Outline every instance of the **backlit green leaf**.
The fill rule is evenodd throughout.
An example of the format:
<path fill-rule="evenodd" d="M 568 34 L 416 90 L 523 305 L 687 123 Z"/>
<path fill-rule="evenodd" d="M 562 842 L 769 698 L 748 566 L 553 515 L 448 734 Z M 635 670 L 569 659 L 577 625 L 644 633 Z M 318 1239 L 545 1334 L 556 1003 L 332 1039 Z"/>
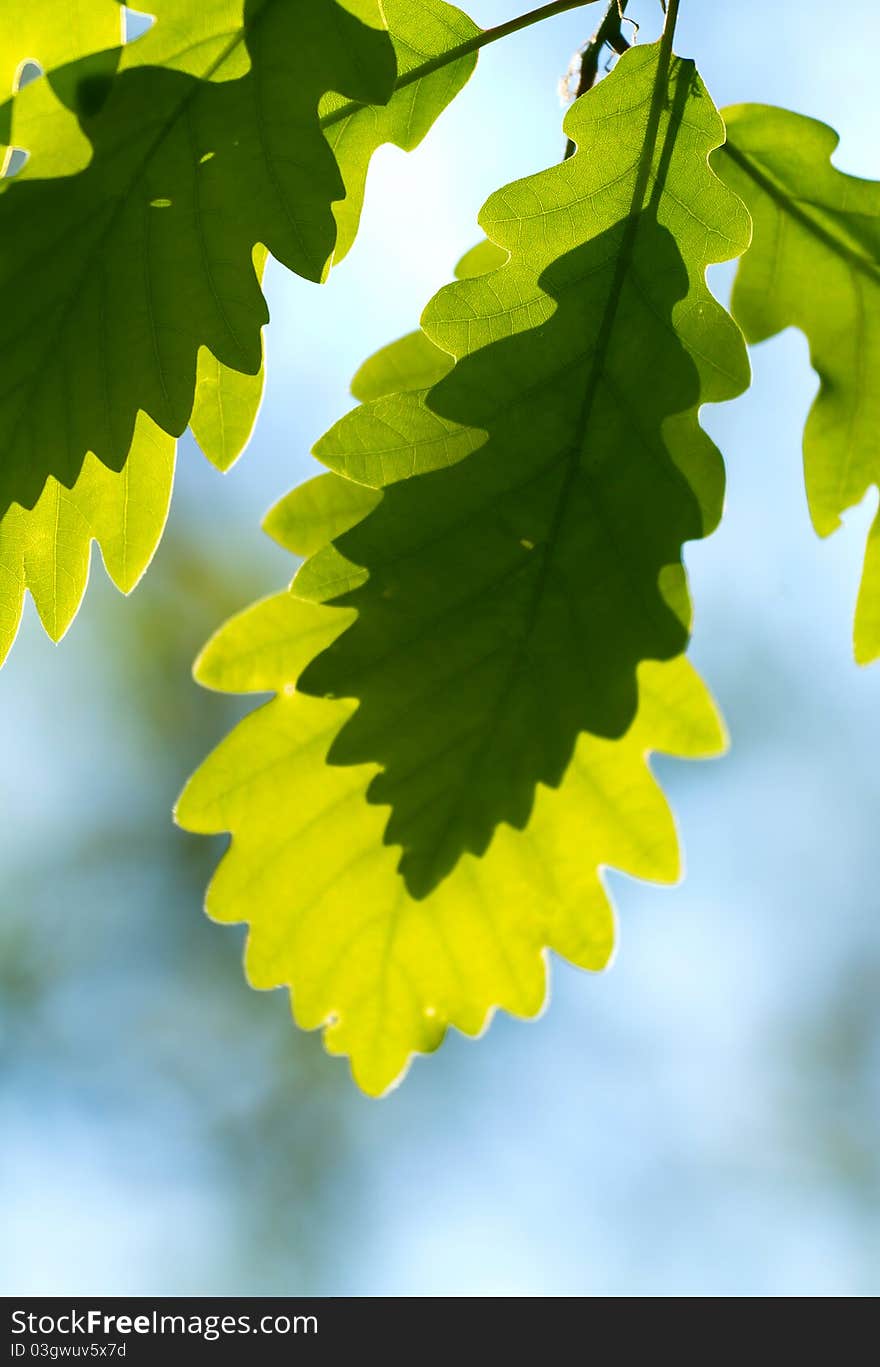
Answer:
<path fill-rule="evenodd" d="M 830 164 L 839 136 L 821 122 L 771 106 L 744 105 L 725 110 L 728 140 L 712 159 L 717 171 L 747 203 L 755 223 L 752 247 L 739 265 L 731 307 L 750 342 L 759 342 L 792 325 L 804 331 L 820 384 L 804 433 L 805 478 L 812 520 L 819 535 L 826 536 L 840 525 L 840 515 L 880 482 L 880 184 L 844 174 Z M 880 568 L 877 547 L 880 530 L 876 523 L 869 544 L 855 624 L 855 654 L 861 663 L 880 656 Z"/>
<path fill-rule="evenodd" d="M 113 472 L 89 454 L 72 491 L 50 477 L 34 509 L 11 506 L 0 522 L 0 663 L 4 659 L 17 634 L 26 589 L 30 590 L 47 633 L 56 642 L 66 631 L 78 609 L 87 584 L 93 539 L 99 543 L 108 575 L 123 593 L 133 589 L 154 553 L 166 521 L 171 494 L 176 442 L 142 414 L 138 419 L 128 460 L 121 472 Z"/>
<path fill-rule="evenodd" d="M 142 414 L 138 418 L 128 460 L 120 472 L 111 471 L 89 455 L 72 490 L 50 478 L 33 510 L 13 505 L 0 520 L 0 664 L 4 660 L 17 634 L 26 589 L 30 591 L 46 631 L 55 642 L 64 635 L 78 610 L 87 585 L 93 540 L 98 543 L 110 579 L 126 595 L 136 586 L 157 548 L 166 522 L 172 489 L 176 442 Z M 205 454 L 218 469 L 228 469 L 246 444 L 256 419 L 262 392 L 262 373 L 251 377 L 224 368 L 204 349 L 199 354 L 195 405 L 192 417 L 193 433 Z"/>
<path fill-rule="evenodd" d="M 14 98 L 14 134 L 32 155 L 15 181 L 0 182 L 11 196 L 5 209 L 7 325 L 0 328 L 0 353 L 12 357 L 9 381 L 0 397 L 0 437 L 9 521 L 0 525 L 7 555 L 25 567 L 14 583 L 27 586 L 33 536 L 43 545 L 46 503 L 38 507 L 32 529 L 22 505 L 31 503 L 46 476 L 65 493 L 69 509 L 81 502 L 76 475 L 85 450 L 97 452 L 110 473 L 124 464 L 125 435 L 139 408 L 146 408 L 161 426 L 175 433 L 186 419 L 207 456 L 225 471 L 247 443 L 259 403 L 263 371 L 253 372 L 265 308 L 257 287 L 267 251 L 253 240 L 286 243 L 287 263 L 309 275 L 323 274 L 335 237 L 334 214 L 342 227 L 335 255 L 349 248 L 358 223 L 369 157 L 384 140 L 412 149 L 471 73 L 474 54 L 395 94 L 387 108 L 354 103 L 337 93 L 319 94 L 322 81 L 354 94 L 378 93 L 391 68 L 375 46 L 382 16 L 375 0 L 318 0 L 315 6 L 236 0 L 154 0 L 150 30 L 120 50 L 120 13 L 116 1 L 72 8 L 66 28 L 51 2 L 32 7 L 28 23 L 0 28 L 0 58 L 6 56 L 10 90 L 21 61 L 38 60 L 47 73 Z M 440 0 L 390 0 L 385 9 L 402 71 L 479 32 L 460 11 Z M 79 601 L 99 492 L 117 485 L 90 472 L 82 496 L 91 514 L 52 547 L 59 574 L 41 581 L 44 620 L 70 623 L 70 605 Z M 307 219 L 323 204 L 323 255 L 304 268 L 298 213 Z M 129 498 L 125 517 L 153 547 L 160 531 L 153 500 L 142 509 Z M 291 172 L 286 148 L 307 139 L 305 178 Z M 255 91 L 280 126 L 266 140 L 263 114 L 253 112 Z M 61 184 L 23 189 L 22 181 L 84 171 Z M 111 494 L 99 520 L 105 537 L 121 505 Z M 316 124 L 316 108 L 339 166 L 335 172 Z M 49 585 L 58 582 L 70 590 L 49 610 Z M 80 107 L 83 93 L 101 88 L 94 109 Z M 359 58 L 375 75 L 351 74 Z M 190 77 L 223 86 L 213 92 Z M 244 174 L 241 158 L 258 163 Z M 137 72 L 152 64 L 166 71 Z"/>
<path fill-rule="evenodd" d="M 637 710 L 636 669 L 642 660 L 674 657 L 686 647 L 690 609 L 681 558 L 682 543 L 710 532 L 722 511 L 723 467 L 717 450 L 698 424 L 699 405 L 736 395 L 749 381 L 742 335 L 705 287 L 705 266 L 743 251 L 750 231 L 744 208 L 708 167 L 708 154 L 723 139 L 723 126 L 691 63 L 675 59 L 668 72 L 656 44 L 631 50 L 606 80 L 572 107 L 565 123 L 579 150 L 569 161 L 504 189 L 490 199 L 479 221 L 506 261 L 488 274 L 441 290 L 423 315 L 423 330 L 456 364 L 426 392 L 386 395 L 355 410 L 320 441 L 314 453 L 333 470 L 385 492 L 374 512 L 305 565 L 296 583 L 300 595 L 342 603 L 358 613 L 353 625 L 305 671 L 299 687 L 314 696 L 357 697 L 359 706 L 331 750 L 331 763 L 380 765 L 369 799 L 392 807 L 385 839 L 404 848 L 401 867 L 412 895 L 425 896 L 466 851 L 482 855 L 500 821 L 522 829 L 530 818 L 536 784 L 559 785 L 581 731 L 612 738 L 625 734 Z"/>
<path fill-rule="evenodd" d="M 444 66 L 438 71 L 399 90 L 386 105 L 350 111 L 339 95 L 326 95 L 320 109 L 326 136 L 339 164 L 346 189 L 346 197 L 335 206 L 338 235 L 335 253 L 337 262 L 348 252 L 355 237 L 362 207 L 367 171 L 372 154 L 382 143 L 393 143 L 407 152 L 415 148 L 445 108 L 466 83 L 476 64 L 477 54 L 472 53 Z M 480 30 L 462 11 L 442 0 L 383 0 L 383 9 L 397 57 L 398 75 L 402 75 L 475 36 Z"/>
<path fill-rule="evenodd" d="M 278 691 L 278 696 L 245 719 L 191 779 L 177 807 L 178 823 L 203 834 L 231 830 L 233 841 L 208 891 L 207 910 L 217 921 L 250 923 L 245 972 L 254 988 L 290 986 L 296 1022 L 305 1029 L 324 1027 L 328 1051 L 350 1055 L 354 1076 L 365 1092 L 381 1094 L 400 1076 L 413 1052 L 435 1050 L 450 1025 L 474 1036 L 482 1032 L 497 1007 L 522 1016 L 536 1016 L 546 999 L 548 946 L 579 967 L 596 970 L 606 966 L 613 947 L 615 925 L 600 871 L 607 864 L 656 881 L 673 881 L 680 875 L 675 830 L 667 805 L 644 759 L 649 749 L 693 757 L 716 753 L 723 745 L 719 723 L 703 686 L 684 659 L 641 666 L 639 716 L 624 739 L 615 742 L 582 736 L 560 789 L 539 789 L 526 832 L 500 827 L 485 858 L 466 857 L 427 898 L 414 900 L 396 869 L 399 852 L 383 843 L 384 813 L 365 799 L 374 766 L 343 768 L 326 764 L 327 749 L 351 713 L 351 703 L 308 698 L 295 691 L 293 683 L 306 661 L 344 625 L 345 615 L 286 593 L 266 600 L 230 622 L 211 642 L 197 665 L 197 677 L 208 687 L 231 691 Z"/>
<path fill-rule="evenodd" d="M 74 114 L 60 101 L 49 81 L 63 67 L 103 50 L 118 48 L 122 37 L 122 14 L 118 0 L 33 0 L 29 4 L 0 5 L 0 191 L 8 186 L 1 176 L 13 173 L 48 175 L 67 174 L 85 167 L 90 157 L 90 146 Z M 34 76 L 36 67 L 47 76 L 31 82 L 17 99 L 11 97 L 28 71 Z M 12 161 L 12 147 L 20 148 L 18 166 Z M 26 150 L 31 160 L 23 168 L 20 160 Z"/>
<path fill-rule="evenodd" d="M 286 549 L 303 558 L 321 554 L 319 564 L 326 566 L 331 562 L 351 568 L 329 543 L 360 521 L 382 501 L 381 492 L 329 472 L 304 482 L 279 501 L 264 518 L 263 529 Z M 454 359 L 434 344 L 420 329 L 381 348 L 358 369 L 350 385 L 353 396 L 363 403 L 403 391 L 417 391 L 431 386 L 450 372 Z M 490 272 L 506 259 L 506 252 L 485 240 L 469 251 L 456 265 L 456 278 L 465 279 Z M 325 575 L 320 576 L 320 591 L 313 580 L 312 592 L 302 575 L 298 581 L 298 593 L 321 601 L 327 596 Z M 354 571 L 358 580 L 363 580 L 362 572 Z"/>
<path fill-rule="evenodd" d="M 25 64 L 36 64 L 44 74 L 5 107 L 0 107 L 0 143 L 16 143 L 29 157 L 17 174 L 22 178 L 59 176 L 85 169 L 91 158 L 91 144 L 80 128 L 77 114 L 76 87 L 90 88 L 98 100 L 116 71 L 144 65 L 162 66 L 214 81 L 241 76 L 251 67 L 244 38 L 244 0 L 152 0 L 149 9 L 155 21 L 145 34 L 121 47 L 124 25 L 120 0 L 33 0 L 26 5 L 7 5 L 0 17 L 0 93 L 17 89 L 19 76 Z"/>
<path fill-rule="evenodd" d="M 582 736 L 559 790 L 540 788 L 527 832 L 500 827 L 482 860 L 466 854 L 449 877 L 421 901 L 413 898 L 396 868 L 398 853 L 383 844 L 383 815 L 366 801 L 374 767 L 328 767 L 326 751 L 351 714 L 351 704 L 306 698 L 295 689 L 303 667 L 344 628 L 352 613 L 302 601 L 290 591 L 255 604 L 219 630 L 197 663 L 196 676 L 206 687 L 235 692 L 275 692 L 278 696 L 244 721 L 189 781 L 176 813 L 179 824 L 198 832 L 232 831 L 232 844 L 208 892 L 207 909 L 218 921 L 251 923 L 245 967 L 254 987 L 290 986 L 296 1020 L 304 1029 L 323 1026 L 329 1051 L 350 1054 L 354 1077 L 369 1094 L 381 1094 L 400 1076 L 413 1052 L 434 1050 L 451 1024 L 468 1034 L 480 1034 L 497 1006 L 527 1017 L 538 1013 L 547 995 L 546 947 L 586 969 L 602 969 L 613 951 L 614 925 L 600 870 L 610 864 L 645 878 L 671 882 L 679 873 L 673 820 L 645 760 L 655 748 L 691 758 L 717 753 L 723 746 L 722 728 L 703 684 L 684 660 L 640 665 L 639 715 L 622 742 Z M 266 529 L 290 551 L 306 556 L 368 514 L 383 495 L 331 472 L 300 485 L 268 514 Z M 385 348 L 359 371 L 354 386 L 366 402 L 397 388 L 413 389 L 448 372 L 450 359 L 419 332 Z M 497 267 L 500 254 L 486 244 L 459 262 L 459 276 Z"/>
<path fill-rule="evenodd" d="M 258 242 L 285 264 L 312 280 L 323 278 L 336 241 L 332 202 L 343 194 L 341 175 L 318 122 L 318 103 L 329 89 L 364 102 L 387 100 L 393 86 L 395 61 L 387 35 L 355 18 L 335 0 L 250 0 L 245 38 L 252 66 L 240 79 L 215 83 L 163 68 L 137 67 L 112 80 L 102 104 L 93 114 L 91 87 L 73 86 L 71 94 L 95 154 L 86 171 L 59 180 L 15 182 L 0 199 L 0 230 L 6 247 L 0 274 L 5 306 L 0 329 L 0 355 L 4 376 L 0 399 L 0 504 L 34 505 L 49 474 L 70 487 L 90 450 L 110 469 L 122 468 L 139 409 L 171 435 L 183 431 L 192 411 L 198 350 L 204 345 L 222 364 L 254 375 L 260 367 L 260 327 L 268 318 L 251 257 Z"/>
<path fill-rule="evenodd" d="M 215 467 L 224 472 L 230 468 L 244 451 L 254 429 L 263 395 L 264 371 L 262 367 L 255 376 L 224 367 L 206 348 L 199 351 L 194 402 L 190 420 L 190 430 L 203 452 Z M 254 252 L 254 264 L 258 279 L 262 281 L 266 258 L 265 248 L 258 246 Z"/>
<path fill-rule="evenodd" d="M 227 471 L 242 453 L 252 434 L 262 396 L 264 374 L 262 370 L 255 376 L 226 369 L 208 352 L 203 350 L 199 357 L 194 405 L 190 425 L 193 435 L 206 456 L 221 471 Z"/>
<path fill-rule="evenodd" d="M 127 44 L 121 57 L 120 71 L 143 65 L 160 66 L 214 81 L 230 80 L 245 75 L 251 66 L 245 35 L 245 14 L 255 10 L 244 0 L 143 0 L 143 9 L 154 17 L 154 24 L 134 42 Z"/>
<path fill-rule="evenodd" d="M 0 6 L 0 91 L 3 95 L 15 89 L 22 66 L 28 62 L 37 63 L 44 72 L 49 72 L 78 58 L 119 44 L 122 37 L 122 12 L 118 0 L 32 0 L 31 3 Z"/>

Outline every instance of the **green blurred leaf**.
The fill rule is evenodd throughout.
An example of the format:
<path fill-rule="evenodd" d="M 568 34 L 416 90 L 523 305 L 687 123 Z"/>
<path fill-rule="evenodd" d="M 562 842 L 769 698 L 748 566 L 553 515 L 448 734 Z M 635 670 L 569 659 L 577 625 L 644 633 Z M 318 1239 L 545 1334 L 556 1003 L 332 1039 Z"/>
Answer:
<path fill-rule="evenodd" d="M 770 106 L 742 105 L 725 110 L 728 141 L 712 158 L 717 171 L 747 203 L 755 225 L 752 245 L 740 263 L 733 293 L 732 309 L 750 342 L 759 342 L 792 325 L 804 331 L 820 384 L 804 433 L 805 478 L 812 520 L 818 534 L 825 537 L 840 525 L 840 515 L 880 482 L 880 183 L 845 175 L 830 164 L 839 140 L 835 131 L 813 119 Z M 855 623 L 855 653 L 861 663 L 880 656 L 880 528 L 876 522 L 869 543 Z"/>
<path fill-rule="evenodd" d="M 386 395 L 355 410 L 320 441 L 314 453 L 336 472 L 385 492 L 374 512 L 303 566 L 296 591 L 356 610 L 356 621 L 304 673 L 299 686 L 309 695 L 358 698 L 359 706 L 330 751 L 331 764 L 379 763 L 369 800 L 393 807 L 384 838 L 404 850 L 400 866 L 411 894 L 424 897 L 466 852 L 482 855 L 500 821 L 522 829 L 529 820 L 537 784 L 559 785 L 581 732 L 619 738 L 636 715 L 638 663 L 679 655 L 688 640 L 690 610 L 680 551 L 685 541 L 707 535 L 720 516 L 723 488 L 721 457 L 697 422 L 700 404 L 734 396 L 749 383 L 742 335 L 706 289 L 705 266 L 743 251 L 749 232 L 746 210 L 709 169 L 707 155 L 723 138 L 722 123 L 691 63 L 675 59 L 668 74 L 656 44 L 631 50 L 605 81 L 571 108 L 565 126 L 579 147 L 573 159 L 496 193 L 482 211 L 481 225 L 506 258 L 494 271 L 441 290 L 423 314 L 423 331 L 456 362 L 428 391 Z"/>

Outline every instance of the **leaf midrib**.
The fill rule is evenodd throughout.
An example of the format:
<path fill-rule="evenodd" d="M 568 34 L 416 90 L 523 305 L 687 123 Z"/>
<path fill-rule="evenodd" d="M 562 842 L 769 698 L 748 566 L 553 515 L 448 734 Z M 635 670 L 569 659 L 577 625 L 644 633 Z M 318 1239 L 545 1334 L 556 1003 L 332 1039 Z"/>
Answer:
<path fill-rule="evenodd" d="M 777 181 L 765 167 L 759 166 L 753 158 L 729 139 L 718 150 L 716 155 L 729 157 L 776 205 L 779 210 L 793 219 L 811 235 L 837 256 L 846 261 L 849 266 L 872 281 L 876 285 L 880 285 L 880 268 L 876 262 L 856 249 L 843 235 L 821 221 L 816 214 L 812 213 L 790 194 L 782 184 Z"/>
<path fill-rule="evenodd" d="M 637 163 L 630 208 L 588 374 L 584 398 L 568 455 L 568 469 L 560 487 L 548 536 L 539 548 L 542 558 L 521 636 L 498 690 L 494 707 L 486 715 L 483 741 L 474 749 L 457 789 L 461 792 L 468 789 L 476 772 L 485 759 L 489 745 L 510 697 L 510 682 L 519 669 L 538 620 L 555 551 L 570 503 L 570 494 L 581 470 L 580 458 L 611 339 L 624 286 L 630 268 L 652 169 L 671 65 L 671 44 L 661 40 L 642 146 Z M 418 857 L 415 851 L 405 849 L 399 865 L 400 872 L 415 859 L 433 872 L 459 813 L 459 805 L 451 803 L 448 817 L 434 843 L 433 858 Z"/>
<path fill-rule="evenodd" d="M 125 193 L 117 197 L 103 229 L 87 254 L 83 268 L 66 301 L 57 324 L 52 330 L 39 367 L 35 367 L 33 381 L 24 387 L 25 398 L 9 439 L 9 450 L 15 450 L 22 425 L 45 377 L 44 373 L 48 360 L 59 349 L 61 336 L 91 274 L 93 266 L 119 217 L 129 205 L 132 188 L 142 177 L 146 168 L 167 136 L 189 108 L 202 86 L 227 59 L 244 37 L 243 29 L 199 79 L 195 77 L 193 87 L 176 107 L 173 115 L 164 123 L 139 162 L 129 181 Z M 254 27 L 260 22 L 273 0 L 269 0 L 269 4 L 258 10 Z"/>

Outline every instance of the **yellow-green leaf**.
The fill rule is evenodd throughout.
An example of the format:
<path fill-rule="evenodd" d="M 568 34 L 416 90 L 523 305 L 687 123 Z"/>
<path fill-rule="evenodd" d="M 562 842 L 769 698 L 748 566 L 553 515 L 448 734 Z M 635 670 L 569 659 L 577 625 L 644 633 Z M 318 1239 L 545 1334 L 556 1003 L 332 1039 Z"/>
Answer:
<path fill-rule="evenodd" d="M 345 198 L 334 205 L 338 234 L 334 257 L 337 262 L 349 251 L 357 232 L 362 207 L 368 167 L 373 153 L 383 143 L 392 143 L 409 152 L 416 147 L 445 108 L 469 79 L 478 58 L 475 51 L 447 64 L 435 72 L 398 90 L 386 105 L 352 109 L 339 95 L 327 94 L 320 107 L 325 134 L 337 158 L 346 188 Z M 460 9 L 442 0 L 383 0 L 383 9 L 397 57 L 398 78 L 477 35 L 480 30 Z"/>
<path fill-rule="evenodd" d="M 45 180 L 15 180 L 0 198 L 0 232 L 5 243 L 0 278 L 4 301 L 0 338 L 4 383 L 0 397 L 0 505 L 34 506 L 48 475 L 71 487 L 89 451 L 112 470 L 123 465 L 139 410 L 174 436 L 184 431 L 192 412 L 198 352 L 203 346 L 229 368 L 255 375 L 260 365 L 260 331 L 268 316 L 251 257 L 258 242 L 292 270 L 317 281 L 325 275 L 337 235 L 331 206 L 345 191 L 337 164 L 321 130 L 317 106 L 327 90 L 367 102 L 389 98 L 396 74 L 389 36 L 354 17 L 336 0 L 257 0 L 247 7 L 245 37 L 252 68 L 238 79 L 214 82 L 163 67 L 137 66 L 100 82 L 69 79 L 68 98 L 93 146 L 92 161 L 77 175 Z"/>
<path fill-rule="evenodd" d="M 684 659 L 640 666 L 639 715 L 622 742 L 582 737 L 559 789 L 540 788 L 526 832 L 500 827 L 483 859 L 467 855 L 427 899 L 414 899 L 396 869 L 397 855 L 382 839 L 382 812 L 366 801 L 375 768 L 328 767 L 327 751 L 352 711 L 347 702 L 307 699 L 295 687 L 303 668 L 343 630 L 353 615 L 285 592 L 259 602 L 220 628 L 196 664 L 196 676 L 206 687 L 233 692 L 275 692 L 278 696 L 241 723 L 189 782 L 176 811 L 178 823 L 197 832 L 231 831 L 234 839 L 208 892 L 207 909 L 220 922 L 250 922 L 246 968 L 254 987 L 289 986 L 297 1022 L 304 1028 L 324 1027 L 328 1050 L 350 1055 L 354 1076 L 364 1090 L 378 1096 L 399 1078 L 413 1053 L 436 1049 L 450 1024 L 469 1034 L 480 1034 L 497 1006 L 527 1017 L 537 1014 L 547 995 L 547 947 L 586 969 L 604 968 L 613 950 L 614 920 L 601 875 L 608 864 L 660 882 L 677 878 L 679 863 L 673 820 L 646 760 L 657 749 L 692 758 L 717 753 L 725 743 L 721 725 L 705 688 Z M 330 472 L 304 483 L 271 511 L 265 529 L 296 555 L 310 555 L 375 509 L 381 493 Z M 359 371 L 354 388 L 366 401 L 395 389 L 411 390 L 448 372 L 450 358 L 419 332 L 385 348 Z M 460 277 L 490 270 L 500 264 L 499 254 L 480 247 L 458 264 Z"/>
<path fill-rule="evenodd" d="M 349 1056 L 355 1080 L 368 1094 L 381 1094 L 400 1077 L 413 1053 L 436 1050 L 449 1026 L 478 1036 L 497 1007 L 527 1018 L 539 1013 L 547 995 L 547 948 L 586 970 L 605 967 L 614 944 L 614 920 L 601 874 L 606 865 L 664 883 L 679 877 L 679 861 L 673 818 L 645 760 L 651 749 L 692 757 L 717 753 L 724 744 L 720 724 L 705 688 L 684 659 L 641 666 L 639 715 L 624 739 L 614 742 L 583 735 L 559 789 L 540 788 L 526 832 L 500 827 L 483 859 L 468 855 L 427 898 L 413 899 L 396 869 L 400 852 L 383 843 L 384 811 L 365 800 L 375 768 L 327 765 L 328 748 L 351 713 L 351 703 L 306 698 L 294 688 L 303 665 L 345 625 L 348 614 L 282 593 L 256 605 L 220 630 L 197 663 L 196 678 L 217 690 L 277 691 L 278 696 L 245 719 L 191 778 L 175 812 L 181 826 L 204 834 L 230 830 L 233 840 L 207 893 L 207 913 L 220 922 L 249 922 L 245 973 L 254 988 L 290 987 L 295 1020 L 304 1029 L 324 1028 L 328 1051 Z"/>
<path fill-rule="evenodd" d="M 4 659 L 17 634 L 26 589 L 30 591 L 46 631 L 56 641 L 63 637 L 78 609 L 88 581 L 92 541 L 98 541 L 109 577 L 124 594 L 135 586 L 155 552 L 166 521 L 172 488 L 176 442 L 142 414 L 138 419 L 128 460 L 121 472 L 112 472 L 89 454 L 74 488 L 69 490 L 50 477 L 34 509 L 12 506 L 0 521 L 0 663 Z"/>
<path fill-rule="evenodd" d="M 691 614 L 681 560 L 683 543 L 711 532 L 721 512 L 724 466 L 698 419 L 700 404 L 734 396 L 749 383 L 743 336 L 706 287 L 705 268 L 746 248 L 750 224 L 741 203 L 709 169 L 708 154 L 724 137 L 723 125 L 690 61 L 666 62 L 658 44 L 629 51 L 608 78 L 573 106 L 564 125 L 579 147 L 572 159 L 495 193 L 480 216 L 495 249 L 496 268 L 443 289 L 422 314 L 423 331 L 446 355 L 443 375 L 424 391 L 386 394 L 354 410 L 317 444 L 314 454 L 333 470 L 385 492 L 375 511 L 302 568 L 296 591 L 356 609 L 356 621 L 302 676 L 304 693 L 357 698 L 360 705 L 332 748 L 331 763 L 380 765 L 369 798 L 392 809 L 385 838 L 403 849 L 401 869 L 414 896 L 426 895 L 466 851 L 482 854 L 499 822 L 527 825 L 536 783 L 559 784 L 581 731 L 613 738 L 624 733 L 635 715 L 639 661 L 672 657 L 686 648 Z M 388 371 L 394 352 L 373 363 Z"/>
<path fill-rule="evenodd" d="M 176 442 L 141 413 L 138 419 L 129 456 L 121 472 L 110 471 L 90 454 L 72 490 L 50 478 L 33 510 L 13 505 L 0 520 L 0 664 L 4 660 L 17 634 L 26 589 L 30 591 L 47 634 L 56 642 L 65 634 L 80 606 L 87 585 L 93 540 L 98 543 L 109 577 L 126 595 L 136 586 L 157 549 L 166 522 L 172 490 Z M 207 351 L 200 352 L 193 423 L 194 435 L 211 463 L 224 471 L 237 459 L 251 432 L 262 393 L 262 373 L 247 377 L 221 366 Z"/>

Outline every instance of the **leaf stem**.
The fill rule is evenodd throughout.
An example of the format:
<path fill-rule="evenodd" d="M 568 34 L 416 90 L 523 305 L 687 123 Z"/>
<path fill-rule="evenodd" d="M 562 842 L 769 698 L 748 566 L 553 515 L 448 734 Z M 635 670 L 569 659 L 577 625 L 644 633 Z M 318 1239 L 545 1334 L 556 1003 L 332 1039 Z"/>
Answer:
<path fill-rule="evenodd" d="M 667 98 L 673 39 L 679 0 L 669 0 L 659 51 L 644 140 L 635 177 L 631 204 L 595 345 L 574 439 L 568 451 L 568 463 L 555 503 L 548 532 L 536 554 L 542 557 L 527 607 L 525 619 L 504 683 L 504 691 L 496 697 L 493 715 L 499 726 L 512 692 L 509 686 L 524 658 L 537 625 L 563 528 L 573 506 L 571 495 L 578 476 L 587 473 L 581 456 L 604 366 L 605 359 L 615 326 L 627 271 L 631 268 L 633 251 L 650 179 L 663 110 Z M 476 773 L 486 756 L 489 738 L 487 733 L 480 743 L 468 768 L 467 778 Z M 440 851 L 452 825 L 452 811 L 435 847 Z M 398 867 L 402 873 L 411 853 L 406 850 Z"/>
<path fill-rule="evenodd" d="M 657 72 L 646 129 L 645 142 L 636 180 L 631 208 L 631 224 L 635 224 L 644 206 L 643 202 L 650 178 L 652 159 L 662 112 L 667 94 L 669 74 L 671 63 L 673 42 L 680 0 L 669 0 L 666 6 L 664 25 L 660 41 Z M 646 147 L 648 151 L 647 156 L 643 155 Z"/>
<path fill-rule="evenodd" d="M 880 272 L 875 261 L 855 244 L 848 241 L 831 227 L 825 226 L 815 212 L 815 207 L 808 200 L 798 201 L 747 153 L 740 149 L 728 128 L 726 141 L 712 153 L 712 162 L 728 157 L 766 195 L 772 200 L 780 211 L 794 220 L 827 248 L 847 262 L 852 269 L 875 281 L 880 280 Z"/>
<path fill-rule="evenodd" d="M 477 34 L 473 37 L 401 75 L 395 85 L 392 95 L 432 74 L 450 64 L 514 33 L 562 13 L 592 3 L 597 0 L 553 0 L 553 1 Z M 321 118 L 321 127 L 325 128 L 345 119 L 367 106 L 354 101 L 348 102 Z"/>
<path fill-rule="evenodd" d="M 580 73 L 575 98 L 579 97 L 592 87 L 597 79 L 599 62 L 604 45 L 609 44 L 619 51 L 619 44 L 622 40 L 624 49 L 628 44 L 622 39 L 621 28 L 627 0 L 609 0 L 606 11 L 597 29 L 580 52 Z M 576 149 L 575 143 L 569 137 L 563 159 L 567 159 L 573 155 Z"/>
<path fill-rule="evenodd" d="M 523 639 L 523 649 L 534 626 L 551 569 L 551 561 L 566 518 L 570 510 L 570 495 L 578 474 L 584 470 L 580 455 L 590 423 L 607 353 L 616 324 L 626 276 L 631 267 L 633 252 L 648 189 L 663 109 L 667 98 L 673 39 L 680 0 L 669 0 L 667 8 L 643 142 L 634 180 L 632 197 L 602 318 L 598 329 L 591 367 L 577 421 L 576 437 L 571 446 L 569 464 L 558 495 L 549 532 L 543 547 L 543 561 L 535 586 L 529 617 Z"/>

